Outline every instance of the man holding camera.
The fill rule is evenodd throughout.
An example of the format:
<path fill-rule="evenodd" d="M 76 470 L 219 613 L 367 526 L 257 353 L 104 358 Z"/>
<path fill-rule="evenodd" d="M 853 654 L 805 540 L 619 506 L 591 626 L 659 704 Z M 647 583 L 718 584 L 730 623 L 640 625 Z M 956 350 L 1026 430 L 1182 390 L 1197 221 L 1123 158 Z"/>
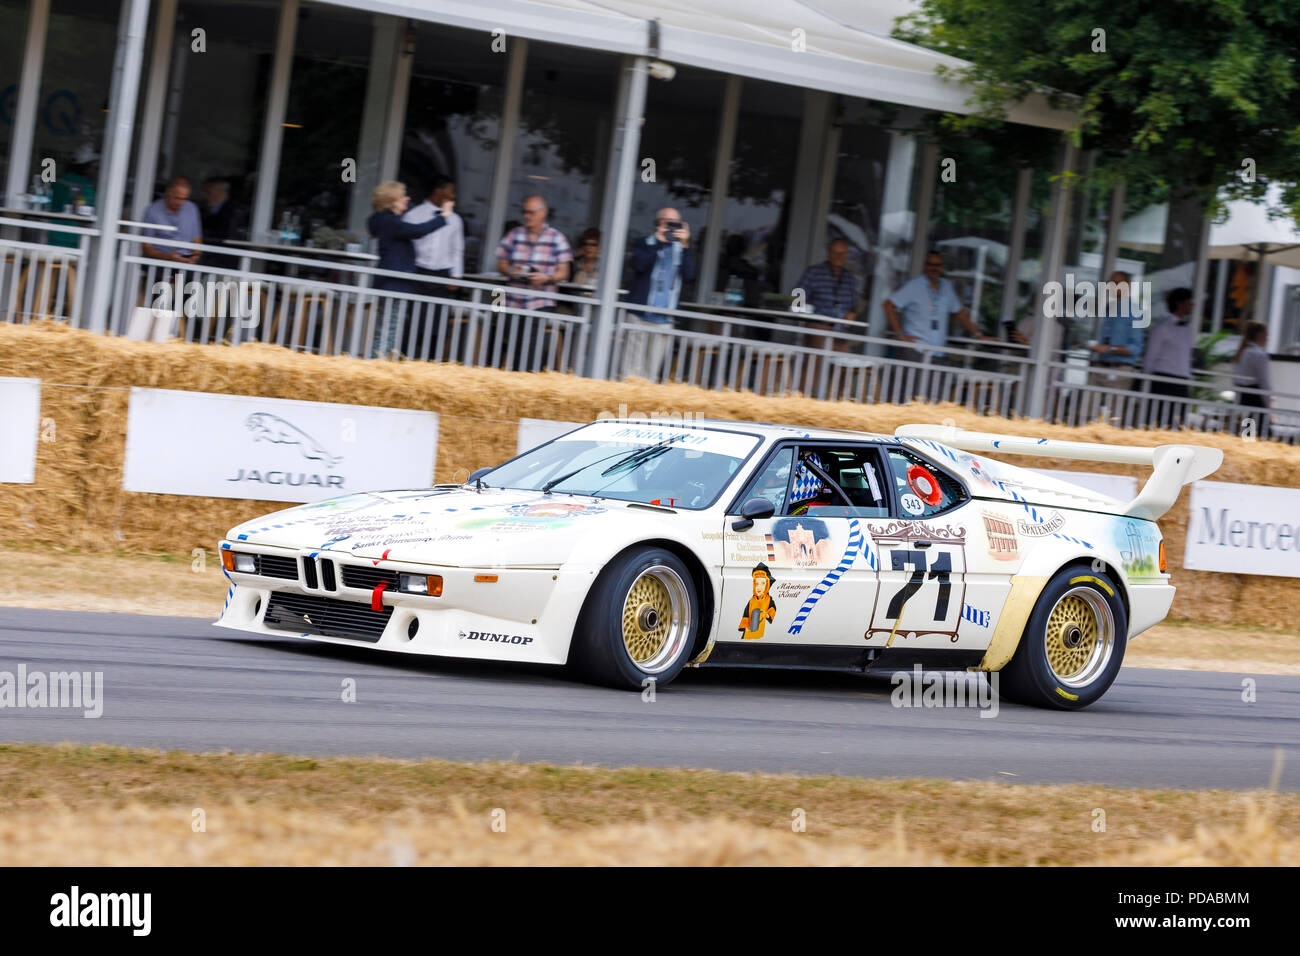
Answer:
<path fill-rule="evenodd" d="M 690 228 L 675 208 L 660 209 L 656 216 L 654 233 L 632 244 L 630 259 L 632 279 L 627 301 L 658 309 L 672 310 L 677 307 L 683 282 L 695 280 L 696 262 L 690 246 Z M 658 380 L 669 344 L 669 337 L 662 333 L 674 327 L 673 318 L 658 311 L 648 310 L 638 314 L 628 314 L 626 321 L 633 328 L 629 330 L 623 356 L 623 376 Z"/>

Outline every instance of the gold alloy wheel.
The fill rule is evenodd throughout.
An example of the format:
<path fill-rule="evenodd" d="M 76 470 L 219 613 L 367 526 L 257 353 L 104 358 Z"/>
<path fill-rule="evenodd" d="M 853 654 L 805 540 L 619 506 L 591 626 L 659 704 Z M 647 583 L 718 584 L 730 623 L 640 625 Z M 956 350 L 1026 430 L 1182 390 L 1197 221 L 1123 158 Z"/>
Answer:
<path fill-rule="evenodd" d="M 1089 685 L 1105 668 L 1113 652 L 1115 631 L 1113 615 L 1110 606 L 1099 592 L 1089 587 L 1074 587 L 1058 599 L 1049 616 L 1044 637 L 1047 662 L 1054 677 L 1064 685 L 1079 687 Z"/>
<path fill-rule="evenodd" d="M 628 590 L 622 611 L 622 633 L 624 646 L 631 660 L 644 672 L 652 674 L 666 670 L 678 657 L 688 637 L 691 614 L 689 593 L 680 576 L 670 567 L 656 565 L 642 571 Z"/>

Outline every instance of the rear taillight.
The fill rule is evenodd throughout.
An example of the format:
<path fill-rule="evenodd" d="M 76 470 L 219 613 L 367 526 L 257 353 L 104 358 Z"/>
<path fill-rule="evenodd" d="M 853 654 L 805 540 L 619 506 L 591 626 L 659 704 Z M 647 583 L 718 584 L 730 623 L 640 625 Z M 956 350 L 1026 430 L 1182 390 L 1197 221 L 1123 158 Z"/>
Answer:
<path fill-rule="evenodd" d="M 1166 549 L 1164 540 L 1162 539 L 1159 544 L 1158 556 L 1159 562 L 1159 571 L 1162 573 L 1167 573 Z"/>

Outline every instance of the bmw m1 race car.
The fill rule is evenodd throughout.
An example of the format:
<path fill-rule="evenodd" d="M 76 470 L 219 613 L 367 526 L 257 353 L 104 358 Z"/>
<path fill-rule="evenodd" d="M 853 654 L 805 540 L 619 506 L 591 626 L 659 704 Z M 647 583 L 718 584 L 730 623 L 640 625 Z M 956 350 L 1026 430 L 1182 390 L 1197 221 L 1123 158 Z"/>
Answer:
<path fill-rule="evenodd" d="M 689 665 L 792 666 L 884 671 L 911 668 L 999 671 L 1002 698 L 1043 706 L 1077 710 L 1097 700 L 1115 679 L 1128 640 L 1165 618 L 1173 598 L 1157 519 L 1173 505 L 1183 485 L 1215 472 L 1223 452 L 1184 445 L 1136 448 L 966 432 L 949 427 L 908 425 L 892 436 L 745 423 L 617 420 L 586 425 L 450 487 L 357 494 L 297 507 L 238 526 L 220 546 L 231 585 L 218 625 L 244 631 L 427 655 L 568 665 L 589 680 L 628 689 L 667 683 Z M 983 457 L 985 452 L 1145 465 L 1154 471 L 1132 501 L 1117 500 L 1060 479 Z"/>

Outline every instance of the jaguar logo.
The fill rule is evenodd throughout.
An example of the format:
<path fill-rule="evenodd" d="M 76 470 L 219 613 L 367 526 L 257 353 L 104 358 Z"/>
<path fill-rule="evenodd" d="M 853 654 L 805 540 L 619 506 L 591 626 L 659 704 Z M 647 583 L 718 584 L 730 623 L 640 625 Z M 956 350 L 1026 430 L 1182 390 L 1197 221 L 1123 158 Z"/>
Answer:
<path fill-rule="evenodd" d="M 254 433 L 254 439 L 276 444 L 298 445 L 301 453 L 305 459 L 322 462 L 326 468 L 332 468 L 342 460 L 342 456 L 335 456 L 313 437 L 286 420 L 270 413 L 258 412 L 250 415 L 246 422 L 247 427 Z"/>

